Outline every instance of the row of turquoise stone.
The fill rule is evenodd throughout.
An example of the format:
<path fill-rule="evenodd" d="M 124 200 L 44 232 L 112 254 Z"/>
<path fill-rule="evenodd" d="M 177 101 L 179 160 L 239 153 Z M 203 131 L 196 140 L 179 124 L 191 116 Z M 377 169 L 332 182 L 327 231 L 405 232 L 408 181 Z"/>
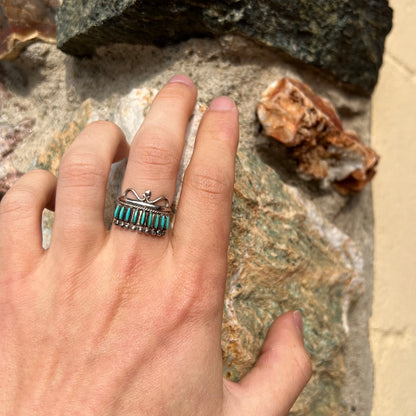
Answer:
<path fill-rule="evenodd" d="M 166 230 L 169 228 L 169 215 L 164 215 L 158 214 L 147 211 L 124 206 L 122 205 L 117 205 L 114 212 L 114 219 L 122 221 L 129 223 L 133 225 L 137 225 L 151 227 L 155 229 Z"/>

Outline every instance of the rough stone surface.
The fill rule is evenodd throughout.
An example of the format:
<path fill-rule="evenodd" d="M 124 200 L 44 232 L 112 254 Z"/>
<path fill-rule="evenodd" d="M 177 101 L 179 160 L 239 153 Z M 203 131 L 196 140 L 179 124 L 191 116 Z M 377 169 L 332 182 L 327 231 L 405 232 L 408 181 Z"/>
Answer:
<path fill-rule="evenodd" d="M 54 43 L 56 40 L 56 27 L 55 16 L 57 8 L 59 4 L 59 0 L 33 0 L 29 1 L 21 0 L 0 0 L 0 59 L 15 59 L 27 45 L 38 40 Z"/>
<path fill-rule="evenodd" d="M 236 36 L 227 36 L 217 39 L 195 39 L 161 49 L 153 46 L 123 45 L 99 48 L 93 58 L 77 59 L 65 55 L 50 45 L 39 43 L 31 45 L 14 61 L 0 63 L 0 78 L 11 95 L 3 104 L 2 120 L 14 126 L 26 117 L 36 119 L 32 134 L 24 138 L 14 151 L 13 166 L 21 172 L 32 168 L 42 149 L 46 148 L 55 134 L 71 126 L 70 122 L 88 116 L 80 108 L 85 100 L 90 99 L 90 119 L 100 118 L 113 120 L 123 99 L 127 109 L 127 97 L 133 89 L 148 86 L 158 89 L 173 75 L 182 73 L 192 77 L 198 88 L 200 102 L 207 103 L 220 94 L 231 96 L 238 104 L 240 112 L 240 151 L 260 156 L 261 160 L 270 167 L 269 173 L 277 172 L 282 181 L 296 188 L 319 208 L 323 215 L 357 242 L 364 257 L 365 292 L 351 306 L 348 314 L 349 334 L 344 343 L 345 379 L 341 392 L 348 414 L 356 416 L 369 416 L 371 411 L 372 383 L 372 367 L 368 339 L 368 319 L 371 309 L 372 265 L 372 244 L 373 232 L 371 190 L 368 186 L 358 195 L 345 198 L 332 189 L 323 190 L 298 178 L 295 164 L 288 156 L 287 147 L 264 136 L 256 118 L 255 108 L 262 91 L 275 80 L 285 77 L 297 78 L 311 86 L 316 93 L 327 97 L 334 105 L 346 128 L 356 131 L 365 143 L 369 144 L 370 101 L 366 98 L 338 88 L 332 83 L 316 74 L 283 59 L 268 49 Z M 324 406 L 324 399 L 337 397 L 339 389 L 333 390 L 333 383 L 321 384 L 325 390 L 320 396 L 324 410 L 314 412 L 318 416 L 332 415 L 338 412 L 329 410 L 332 403 Z"/>
<path fill-rule="evenodd" d="M 327 415 L 332 414 L 343 415 L 348 413 L 340 393 L 344 380 L 344 357 L 342 351 L 348 330 L 347 313 L 351 299 L 362 291 L 362 257 L 354 243 L 345 235 L 324 219 L 313 204 L 306 201 L 296 189 L 284 185 L 276 174 L 255 155 L 240 153 L 237 161 L 236 180 L 233 204 L 233 218 L 229 257 L 229 265 L 223 327 L 224 373 L 232 379 L 239 379 L 254 364 L 268 327 L 277 316 L 288 310 L 300 309 L 304 317 L 305 344 L 313 363 L 314 376 L 291 411 L 292 415 Z"/>
<path fill-rule="evenodd" d="M 169 44 L 193 37 L 214 36 L 230 33 L 242 35 L 283 52 L 305 63 L 327 71 L 341 81 L 358 87 L 369 93 L 377 82 L 378 70 L 381 65 L 385 37 L 391 28 L 392 12 L 386 0 L 373 0 L 369 1 L 353 0 L 318 1 L 296 0 L 289 3 L 284 0 L 237 0 L 204 2 L 192 0 L 176 0 L 162 4 L 158 1 L 122 0 L 111 2 L 100 0 L 90 0 L 81 2 L 74 0 L 65 0 L 58 14 L 58 45 L 63 51 L 79 56 L 91 54 L 97 46 L 115 43 L 151 43 L 159 46 Z"/>
<path fill-rule="evenodd" d="M 337 415 L 347 414 L 340 394 L 345 372 L 342 350 L 348 330 L 348 311 L 351 300 L 363 291 L 363 258 L 356 245 L 344 234 L 324 219 L 312 203 L 307 201 L 296 189 L 284 185 L 276 173 L 257 156 L 242 151 L 237 158 L 236 181 L 233 205 L 233 220 L 223 324 L 223 349 L 224 375 L 233 380 L 239 380 L 254 364 L 267 331 L 274 318 L 288 310 L 301 309 L 304 316 L 305 341 L 315 369 L 313 378 L 292 411 L 292 415 L 323 414 L 336 410 Z M 63 129 L 41 155 L 38 161 L 42 168 L 49 168 L 56 173 L 61 155 L 83 126 L 99 115 L 89 99 L 81 107 L 73 121 Z M 120 100 L 112 117 L 123 129 L 129 142 L 143 119 L 156 92 L 152 89 L 143 88 L 134 90 Z M 106 219 L 111 224 L 115 197 L 119 194 L 125 163 L 114 164 L 109 180 Z M 179 177 L 181 181 L 186 166 L 189 162 L 198 125 L 206 106 L 198 103 L 188 129 L 185 151 Z M 48 240 L 51 230 L 51 217 L 47 217 L 44 223 L 44 241 Z M 177 200 L 180 194 L 180 186 L 176 195 Z"/>
<path fill-rule="evenodd" d="M 306 85 L 297 80 L 286 78 L 271 84 L 263 93 L 257 107 L 257 114 L 266 135 L 271 136 L 290 148 L 291 154 L 298 163 L 298 172 L 306 179 L 316 179 L 321 181 L 321 185 L 325 187 L 331 184 L 342 194 L 347 194 L 361 191 L 364 187 L 376 174 L 375 168 L 378 162 L 379 158 L 375 151 L 361 141 L 356 133 L 352 131 L 344 131 L 342 124 L 332 104 L 324 98 L 317 95 Z"/>
<path fill-rule="evenodd" d="M 31 134 L 36 120 L 28 119 L 23 120 L 16 125 L 12 125 L 2 122 L 0 117 L 0 201 L 4 195 L 13 184 L 23 173 L 17 170 L 12 164 L 13 152 L 16 147 L 26 136 Z"/>

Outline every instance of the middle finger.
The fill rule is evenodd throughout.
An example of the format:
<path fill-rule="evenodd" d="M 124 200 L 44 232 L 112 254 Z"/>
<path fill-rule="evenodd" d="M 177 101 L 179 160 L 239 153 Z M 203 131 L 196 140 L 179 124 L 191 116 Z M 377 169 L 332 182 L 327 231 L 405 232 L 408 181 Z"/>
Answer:
<path fill-rule="evenodd" d="M 172 78 L 161 90 L 157 95 L 142 125 L 136 134 L 130 149 L 129 159 L 122 187 L 122 191 L 132 187 L 140 196 L 148 189 L 152 192 L 151 200 L 165 195 L 171 204 L 174 195 L 177 175 L 183 151 L 186 131 L 189 120 L 195 106 L 197 93 L 196 88 L 191 80 L 183 75 L 179 75 Z M 113 227 L 115 239 L 129 239 L 128 246 L 135 249 L 143 237 L 134 232 L 127 233 L 119 227 Z M 153 250 L 155 243 L 160 250 L 162 240 L 167 244 L 169 238 L 148 238 L 145 245 Z M 132 239 L 138 242 L 131 244 Z"/>

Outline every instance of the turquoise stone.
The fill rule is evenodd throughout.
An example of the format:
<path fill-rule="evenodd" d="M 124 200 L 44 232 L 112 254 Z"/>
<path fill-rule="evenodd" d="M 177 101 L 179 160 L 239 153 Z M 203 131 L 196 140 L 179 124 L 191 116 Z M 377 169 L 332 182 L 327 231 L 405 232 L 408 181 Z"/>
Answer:
<path fill-rule="evenodd" d="M 118 215 L 119 220 L 123 220 L 124 210 L 125 212 L 125 208 L 126 207 L 122 206 L 119 213 L 119 217 Z"/>
<path fill-rule="evenodd" d="M 127 223 L 130 219 L 131 215 L 131 208 L 129 207 L 126 212 L 125 217 L 125 221 L 127 221 Z"/>
<path fill-rule="evenodd" d="M 117 219 L 118 219 L 118 217 L 120 209 L 120 205 L 117 205 L 114 212 L 114 218 Z"/>
<path fill-rule="evenodd" d="M 149 213 L 148 215 L 148 219 L 147 223 L 148 227 L 150 227 L 152 222 L 152 217 L 153 217 L 152 213 Z"/>
<path fill-rule="evenodd" d="M 169 216 L 166 216 L 165 226 L 165 230 L 167 230 L 169 227 Z"/>
<path fill-rule="evenodd" d="M 137 222 L 138 218 L 139 210 L 135 210 L 133 217 L 132 223 L 135 225 Z"/>
<path fill-rule="evenodd" d="M 145 221 L 146 212 L 145 211 L 141 211 L 140 225 L 144 225 Z"/>
<path fill-rule="evenodd" d="M 163 230 L 165 226 L 165 218 L 167 217 L 163 216 L 162 215 L 161 222 L 161 229 Z"/>
<path fill-rule="evenodd" d="M 154 223 L 154 228 L 157 229 L 159 225 L 160 215 L 156 215 Z"/>

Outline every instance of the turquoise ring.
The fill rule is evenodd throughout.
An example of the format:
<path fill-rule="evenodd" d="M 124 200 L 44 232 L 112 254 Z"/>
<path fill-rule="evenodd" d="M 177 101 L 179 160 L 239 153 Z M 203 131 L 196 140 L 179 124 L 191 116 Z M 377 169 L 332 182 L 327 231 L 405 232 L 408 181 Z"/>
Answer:
<path fill-rule="evenodd" d="M 155 236 L 163 236 L 169 228 L 172 211 L 167 198 L 162 196 L 151 201 L 151 191 L 147 190 L 141 197 L 132 188 L 128 188 L 123 194 L 118 197 L 113 216 L 113 223 L 118 226 L 135 231 Z"/>

